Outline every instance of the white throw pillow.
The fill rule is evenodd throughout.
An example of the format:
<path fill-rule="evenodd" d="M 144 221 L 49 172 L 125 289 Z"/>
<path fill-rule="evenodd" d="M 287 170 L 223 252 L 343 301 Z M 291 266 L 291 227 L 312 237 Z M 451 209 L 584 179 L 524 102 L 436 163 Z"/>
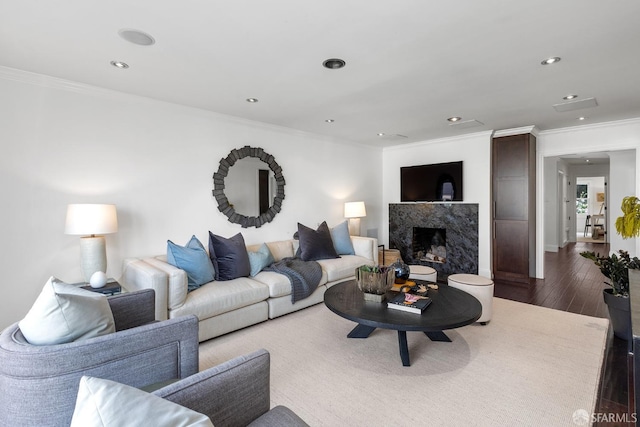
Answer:
<path fill-rule="evenodd" d="M 105 295 L 83 289 L 79 287 L 62 282 L 52 276 L 45 285 L 42 291 L 25 317 L 19 322 L 19 326 L 25 338 L 30 344 L 39 345 L 49 345 L 66 343 L 90 338 L 115 332 L 115 326 L 112 312 Z"/>
<path fill-rule="evenodd" d="M 150 426 L 159 427 L 198 426 L 213 426 L 212 422 L 205 415 L 143 391 L 135 388 L 112 381 L 93 377 L 83 376 L 80 382 L 74 413 L 71 422 L 71 427 L 97 427 Z"/>

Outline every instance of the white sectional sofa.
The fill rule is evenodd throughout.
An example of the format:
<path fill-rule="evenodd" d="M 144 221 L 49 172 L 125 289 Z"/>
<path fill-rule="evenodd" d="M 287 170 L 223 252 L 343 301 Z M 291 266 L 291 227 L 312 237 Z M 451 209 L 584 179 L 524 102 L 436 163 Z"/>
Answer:
<path fill-rule="evenodd" d="M 156 294 L 156 319 L 160 320 L 193 314 L 199 318 L 199 341 L 204 341 L 220 335 L 308 307 L 323 301 L 324 291 L 333 285 L 354 278 L 354 269 L 364 264 L 376 265 L 378 261 L 377 239 L 364 237 L 350 236 L 356 255 L 342 255 L 338 258 L 316 261 L 322 266 L 322 278 L 316 291 L 305 299 L 292 303 L 291 298 L 291 285 L 287 276 L 271 271 L 262 271 L 254 277 L 242 277 L 231 280 L 210 282 L 190 292 L 186 292 L 188 281 L 186 272 L 167 263 L 165 255 L 140 258 L 132 258 L 125 260 L 120 283 L 129 291 L 133 291 L 148 288 L 154 289 Z M 298 241 L 293 239 L 266 243 L 276 262 L 288 257 L 293 257 L 298 248 Z M 256 251 L 260 245 L 247 245 L 248 251 Z"/>

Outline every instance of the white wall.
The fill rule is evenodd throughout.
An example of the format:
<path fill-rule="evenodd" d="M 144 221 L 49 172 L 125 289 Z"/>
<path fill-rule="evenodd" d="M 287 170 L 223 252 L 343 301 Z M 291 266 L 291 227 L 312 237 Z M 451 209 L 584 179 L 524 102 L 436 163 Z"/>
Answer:
<path fill-rule="evenodd" d="M 640 119 L 633 119 L 595 125 L 591 125 L 540 132 L 538 136 L 538 164 L 544 164 L 544 158 L 563 155 L 596 152 L 607 152 L 610 158 L 607 203 L 609 207 L 607 229 L 615 230 L 614 225 L 622 198 L 627 195 L 637 195 L 639 179 L 637 166 L 640 154 Z M 640 254 L 640 239 L 623 241 L 622 237 L 611 231 L 608 236 L 612 250 L 624 249 L 628 250 L 633 254 Z M 546 217 L 542 208 L 543 204 L 538 203 L 537 226 L 540 242 L 544 235 Z M 544 191 L 538 193 L 538 201 L 547 199 L 543 188 L 543 181 L 546 171 L 538 174 L 538 188 Z M 543 259 L 544 249 L 543 245 L 538 245 L 537 259 Z M 539 263 L 537 276 L 542 277 L 543 273 L 543 263 Z M 575 203 L 575 193 L 573 199 Z"/>
<path fill-rule="evenodd" d="M 299 222 L 314 227 L 325 219 L 331 227 L 343 220 L 343 201 L 365 200 L 368 216 L 362 220 L 362 229 L 375 232 L 380 228 L 383 213 L 380 193 L 382 161 L 381 151 L 319 136 L 219 115 L 204 111 L 117 93 L 13 70 L 0 69 L 0 125 L 2 154 L 0 158 L 0 198 L 3 203 L 0 220 L 4 249 L 0 258 L 1 282 L 0 329 L 22 318 L 39 293 L 46 280 L 52 275 L 69 282 L 80 282 L 79 237 L 64 235 L 65 206 L 70 203 L 115 203 L 118 210 L 119 232 L 107 236 L 108 276 L 120 277 L 124 257 L 165 253 L 167 238 L 184 245 L 193 233 L 206 244 L 209 230 L 226 237 L 241 231 L 248 243 L 291 238 Z M 212 176 L 231 149 L 247 145 L 261 147 L 274 156 L 283 169 L 286 196 L 280 213 L 271 222 L 258 229 L 244 229 L 230 222 L 219 212 L 211 191 L 213 187 Z"/>
<path fill-rule="evenodd" d="M 632 195 L 638 195 L 637 190 L 637 176 L 638 154 L 640 154 L 640 150 L 636 149 L 610 153 L 611 165 L 608 186 L 609 192 L 608 207 L 609 205 L 608 223 L 610 247 L 612 251 L 625 250 L 636 257 L 640 252 L 640 239 L 623 239 L 615 230 L 615 221 L 622 213 L 620 206 L 623 198 Z M 637 135 L 640 149 L 640 131 Z"/>
<path fill-rule="evenodd" d="M 400 203 L 400 167 L 407 166 L 458 161 L 463 161 L 463 203 L 479 203 L 479 256 L 478 263 L 480 275 L 491 277 L 491 242 L 490 237 L 491 223 L 490 219 L 491 167 L 491 132 L 483 132 L 455 138 L 426 141 L 418 143 L 386 148 L 383 151 L 383 205 L 386 209 L 382 214 L 382 224 L 388 224 L 388 204 L 393 203 Z M 388 247 L 388 226 L 383 229 L 379 243 Z"/>

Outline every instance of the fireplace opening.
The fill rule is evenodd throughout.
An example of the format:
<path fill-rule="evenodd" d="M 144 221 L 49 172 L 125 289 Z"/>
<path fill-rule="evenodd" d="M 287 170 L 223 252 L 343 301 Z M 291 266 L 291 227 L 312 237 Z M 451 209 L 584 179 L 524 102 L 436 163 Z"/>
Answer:
<path fill-rule="evenodd" d="M 447 258 L 446 241 L 446 229 L 438 228 L 413 227 L 412 249 L 413 258 L 420 261 L 440 263 L 445 263 Z"/>

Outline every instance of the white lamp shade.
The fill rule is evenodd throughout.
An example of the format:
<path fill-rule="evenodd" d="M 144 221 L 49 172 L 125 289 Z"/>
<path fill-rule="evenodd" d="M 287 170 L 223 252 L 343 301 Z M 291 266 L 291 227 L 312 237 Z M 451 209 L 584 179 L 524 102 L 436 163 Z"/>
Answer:
<path fill-rule="evenodd" d="M 118 229 L 117 216 L 115 205 L 105 204 L 69 204 L 67 210 L 65 230 L 65 234 L 76 235 L 99 235 L 116 233 Z"/>
<path fill-rule="evenodd" d="M 366 217 L 366 212 L 365 205 L 363 201 L 356 202 L 346 202 L 344 206 L 344 218 L 359 218 Z"/>

